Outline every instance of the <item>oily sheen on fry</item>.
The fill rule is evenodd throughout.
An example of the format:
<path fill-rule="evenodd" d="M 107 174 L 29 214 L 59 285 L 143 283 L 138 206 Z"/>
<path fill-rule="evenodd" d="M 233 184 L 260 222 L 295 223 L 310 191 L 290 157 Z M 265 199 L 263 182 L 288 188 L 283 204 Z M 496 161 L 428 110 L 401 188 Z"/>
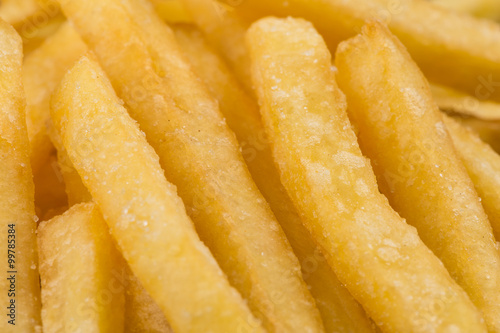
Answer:
<path fill-rule="evenodd" d="M 500 258 L 488 219 L 482 207 L 472 182 L 455 151 L 438 109 L 432 97 L 428 83 L 401 43 L 381 23 L 371 22 L 364 27 L 362 34 L 341 44 L 336 53 L 335 63 L 338 69 L 337 82 L 347 97 L 349 114 L 359 130 L 359 138 L 361 149 L 372 161 L 381 191 L 387 196 L 392 206 L 417 229 L 422 240 L 441 260 L 451 275 L 468 294 L 472 301 L 483 314 L 490 331 L 500 331 Z"/>
<path fill-rule="evenodd" d="M 341 280 L 384 332 L 445 332 L 455 329 L 471 332 L 485 332 L 485 326 L 479 313 L 465 293 L 452 279 L 441 263 L 421 241 L 414 228 L 406 224 L 390 206 L 387 200 L 378 190 L 376 180 L 369 161 L 362 155 L 347 116 L 345 98 L 338 88 L 331 70 L 331 57 L 323 40 L 310 23 L 300 19 L 284 19 L 268 18 L 255 22 L 247 33 L 247 44 L 251 55 L 253 80 L 259 98 L 264 124 L 270 138 L 275 160 L 279 167 L 284 185 L 304 219 L 305 225 L 324 250 L 330 263 Z"/>
<path fill-rule="evenodd" d="M 146 140 L 143 134 L 121 105 L 103 71 L 95 61 L 84 56 L 66 76 L 52 99 L 51 112 L 54 124 L 60 133 L 65 147 L 72 162 L 101 210 L 124 257 L 134 273 L 162 309 L 175 332 L 232 332 L 240 329 L 252 332 L 264 332 L 249 310 L 241 297 L 230 285 L 209 251 L 199 239 L 174 186 L 167 182 L 158 161 L 158 157 Z"/>
<path fill-rule="evenodd" d="M 125 102 L 132 117 L 137 120 L 150 143 L 157 150 L 166 178 L 176 186 L 201 239 L 209 248 L 232 284 L 248 302 L 249 307 L 269 331 L 291 332 L 301 330 L 320 333 L 323 329 L 320 315 L 301 275 L 299 263 L 269 206 L 254 183 L 242 157 L 237 140 L 226 124 L 215 100 L 192 71 L 177 43 L 173 32 L 158 18 L 149 4 L 142 1 L 109 0 L 105 2 L 76 0 L 66 5 L 61 2 L 63 9 L 102 64 L 118 94 Z M 94 24 L 87 24 L 90 17 Z"/>

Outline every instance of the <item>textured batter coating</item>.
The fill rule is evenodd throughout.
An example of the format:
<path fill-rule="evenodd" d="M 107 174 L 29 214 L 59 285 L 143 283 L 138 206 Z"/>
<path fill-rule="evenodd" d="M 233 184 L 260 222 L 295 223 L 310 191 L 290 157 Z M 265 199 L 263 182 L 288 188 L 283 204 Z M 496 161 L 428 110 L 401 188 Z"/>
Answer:
<path fill-rule="evenodd" d="M 134 273 L 161 308 L 176 332 L 236 332 L 240 330 L 251 332 L 264 332 L 240 296 L 231 286 L 208 250 L 199 239 L 180 199 L 177 195 L 175 187 L 166 181 L 157 156 L 136 124 L 121 105 L 104 73 L 95 62 L 84 56 L 66 76 L 52 100 L 51 113 L 55 126 L 61 134 L 62 140 L 70 158 L 85 184 L 98 204 L 123 255 Z"/>
<path fill-rule="evenodd" d="M 412 225 L 416 227 L 422 240 L 441 260 L 452 276 L 468 294 L 473 302 L 482 312 L 490 331 L 500 332 L 500 258 L 488 219 L 481 205 L 473 184 L 455 151 L 438 109 L 432 97 L 428 83 L 401 43 L 380 23 L 369 23 L 363 29 L 362 34 L 339 45 L 334 62 L 338 68 L 337 81 L 347 98 L 349 115 L 359 130 L 359 138 L 361 149 L 372 161 L 381 191 L 387 196 L 393 208 Z"/>
<path fill-rule="evenodd" d="M 390 206 L 387 200 L 379 191 L 369 160 L 362 155 L 347 116 L 345 99 L 336 84 L 331 68 L 331 57 L 321 37 L 309 22 L 299 19 L 285 19 L 267 18 L 254 23 L 247 33 L 247 43 L 252 61 L 253 80 L 259 97 L 264 124 L 272 143 L 274 158 L 280 169 L 282 181 L 295 205 L 303 216 L 305 225 L 327 254 L 327 258 L 340 279 L 384 332 L 447 332 L 455 330 L 470 332 L 482 332 L 486 330 L 479 313 L 465 293 L 452 279 L 441 263 L 420 240 L 415 229 L 407 224 Z"/>
<path fill-rule="evenodd" d="M 122 332 L 124 327 L 124 290 L 123 286 L 124 270 L 124 264 L 123 259 L 117 250 L 109 232 L 108 228 L 97 206 L 93 202 L 74 206 L 62 215 L 41 223 L 38 229 L 38 242 L 40 261 L 40 273 L 42 289 L 42 319 L 44 332 L 83 332 L 95 333 L 102 332 Z"/>
<path fill-rule="evenodd" d="M 451 118 L 446 116 L 443 116 L 448 131 L 452 139 L 457 153 L 463 162 L 472 181 L 481 199 L 482 205 L 488 217 L 493 229 L 497 242 L 500 242 L 500 157 L 490 146 L 486 144 L 474 133 Z"/>
<path fill-rule="evenodd" d="M 172 31 L 157 17 L 148 2 L 116 0 L 103 2 L 99 0 L 78 0 L 62 6 L 64 11 L 96 54 L 109 76 L 119 96 L 124 100 L 132 117 L 138 121 L 147 138 L 158 154 L 167 179 L 176 185 L 201 238 L 212 252 L 231 282 L 248 302 L 250 308 L 269 331 L 294 332 L 298 330 L 317 332 L 323 330 L 320 315 L 301 275 L 300 265 L 270 208 L 253 181 L 240 152 L 237 140 L 226 124 L 215 100 L 190 69 L 189 62 L 185 59 Z M 87 24 L 90 16 L 94 24 Z"/>
<path fill-rule="evenodd" d="M 41 167 L 46 163 L 53 149 L 51 142 L 46 130 L 46 125 L 50 118 L 50 113 L 49 106 L 50 96 L 53 91 L 60 82 L 66 72 L 85 52 L 86 46 L 71 26 L 70 24 L 66 23 L 53 35 L 46 40 L 40 47 L 25 58 L 23 65 L 23 82 L 26 94 L 27 108 L 26 113 L 28 134 L 31 147 L 31 161 L 33 172 L 36 174 Z"/>
<path fill-rule="evenodd" d="M 325 258 L 312 239 L 308 231 L 303 225 L 299 215 L 280 181 L 279 173 L 273 161 L 270 146 L 261 121 L 257 103 L 250 97 L 246 93 L 220 57 L 213 51 L 199 30 L 185 25 L 174 27 L 177 39 L 191 63 L 195 72 L 206 84 L 213 96 L 217 98 L 221 110 L 230 128 L 235 132 L 241 147 L 243 155 L 255 182 L 266 199 L 282 227 L 291 245 L 301 264 L 303 278 L 308 285 L 322 316 L 326 332 L 369 332 L 373 330 L 371 321 L 367 317 L 365 312 L 340 282 L 328 264 Z"/>
<path fill-rule="evenodd" d="M 439 7 L 425 0 L 406 0 L 402 1 L 370 0 L 253 0 L 242 2 L 235 10 L 243 15 L 252 12 L 262 16 L 273 15 L 302 17 L 312 22 L 322 35 L 333 53 L 341 41 L 353 36 L 360 31 L 366 20 L 375 18 L 387 23 L 392 32 L 401 40 L 429 80 L 467 92 L 471 95 L 500 101 L 500 26 L 488 21 L 457 13 Z"/>
<path fill-rule="evenodd" d="M 2 165 L 0 175 L 0 217 L 2 232 L 0 232 L 0 248 L 3 254 L 1 267 L 2 271 L 0 281 L 0 302 L 3 308 L 3 313 L 0 328 L 0 332 L 40 332 L 40 293 L 38 281 L 36 241 L 35 232 L 36 228 L 34 202 L 34 189 L 29 157 L 29 146 L 25 118 L 25 102 L 22 84 L 22 61 L 23 57 L 20 37 L 11 26 L 0 19 L 0 89 L 0 160 Z M 10 324 L 7 320 L 14 320 Z"/>

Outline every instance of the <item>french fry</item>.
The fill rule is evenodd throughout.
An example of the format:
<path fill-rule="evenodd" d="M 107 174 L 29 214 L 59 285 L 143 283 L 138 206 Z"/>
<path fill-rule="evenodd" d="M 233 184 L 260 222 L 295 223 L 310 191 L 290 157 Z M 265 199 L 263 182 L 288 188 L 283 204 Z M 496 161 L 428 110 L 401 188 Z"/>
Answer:
<path fill-rule="evenodd" d="M 260 117 L 258 107 L 253 99 L 249 97 L 220 57 L 211 48 L 199 30 L 186 25 L 176 25 L 174 29 L 178 41 L 192 65 L 195 72 L 204 82 L 212 94 L 218 100 L 221 111 L 225 117 L 229 127 L 234 131 L 240 144 L 244 157 L 255 182 L 273 210 L 301 264 L 304 280 L 308 285 L 322 316 L 326 332 L 373 332 L 372 324 L 364 311 L 340 282 L 327 263 L 325 258 L 314 243 L 309 233 L 302 224 L 301 220 L 297 212 L 280 181 L 278 170 L 274 165 L 270 148 Z"/>
<path fill-rule="evenodd" d="M 51 94 L 63 77 L 66 72 L 78 59 L 86 51 L 86 46 L 71 26 L 72 25 L 66 23 L 52 36 L 46 40 L 42 46 L 27 56 L 23 64 L 23 82 L 26 94 L 27 106 L 27 125 L 31 148 L 31 163 L 34 175 L 46 163 L 54 148 L 47 133 L 46 128 L 47 123 L 50 118 L 49 102 Z"/>
<path fill-rule="evenodd" d="M 253 94 L 253 92 L 248 54 L 244 41 L 244 37 L 247 29 L 247 25 L 241 18 L 236 15 L 221 3 L 215 0 L 181 0 L 185 8 L 191 16 L 196 24 L 203 32 L 208 40 L 214 48 L 218 50 L 220 54 L 224 56 L 227 61 L 229 66 L 234 73 L 241 84 L 243 84 L 248 94 Z"/>
<path fill-rule="evenodd" d="M 500 2 L 495 0 L 432 0 L 433 3 L 448 9 L 463 13 L 467 13 L 479 17 L 490 18 L 488 19 L 499 20 L 500 18 Z"/>
<path fill-rule="evenodd" d="M 0 332 L 40 332 L 40 293 L 38 281 L 38 264 L 36 247 L 36 228 L 34 202 L 34 188 L 29 158 L 29 145 L 25 122 L 25 102 L 22 84 L 22 48 L 21 39 L 12 27 L 0 19 L 0 87 L 0 159 L 2 163 L 2 169 L 0 173 L 0 219 L 3 230 L 0 234 L 0 247 L 4 255 L 2 259 L 2 276 L 0 280 L 0 301 L 3 306 L 3 317 L 0 323 Z"/>
<path fill-rule="evenodd" d="M 474 117 L 482 120 L 491 121 L 500 121 L 500 104 L 493 102 L 480 100 L 474 97 L 452 89 L 448 87 L 441 86 L 434 84 L 430 84 L 431 91 L 435 101 L 440 109 L 448 112 L 452 112 L 467 116 Z"/>
<path fill-rule="evenodd" d="M 481 140 L 477 135 L 448 116 L 443 115 L 444 121 L 452 139 L 457 152 L 465 166 L 470 177 L 481 199 L 482 206 L 487 214 L 497 241 L 500 241 L 500 156 Z"/>
<path fill-rule="evenodd" d="M 144 288 L 139 280 L 133 274 L 129 269 L 126 276 L 126 287 L 125 318 L 125 333 L 140 333 L 144 332 L 165 333 L 173 333 L 161 309 Z"/>
<path fill-rule="evenodd" d="M 38 238 L 40 261 L 40 273 L 42 289 L 42 313 L 43 331 L 50 332 L 122 332 L 124 327 L 124 263 L 112 240 L 107 226 L 101 215 L 100 211 L 94 203 L 86 203 L 74 206 L 62 215 L 41 223 L 38 229 Z"/>
<path fill-rule="evenodd" d="M 63 10 L 79 31 L 91 49 L 95 51 L 120 96 L 128 106 L 130 114 L 138 121 L 149 141 L 159 154 L 161 164 L 168 180 L 176 185 L 201 238 L 212 252 L 231 282 L 248 302 L 250 308 L 269 331 L 293 332 L 300 330 L 323 331 L 320 315 L 301 275 L 299 263 L 267 203 L 258 190 L 249 173 L 234 135 L 228 128 L 215 100 L 192 72 L 177 43 L 174 34 L 155 14 L 147 2 L 114 0 L 103 2 L 98 0 L 86 1 L 80 0 L 62 5 Z M 88 24 L 88 18 L 92 18 L 93 24 Z M 174 323 L 167 317 L 175 329 Z"/>
<path fill-rule="evenodd" d="M 193 22 L 189 14 L 188 14 L 180 0 L 149 0 L 154 6 L 155 10 L 161 19 L 169 23 L 188 23 Z"/>
<path fill-rule="evenodd" d="M 358 129 L 361 149 L 372 161 L 380 189 L 388 198 L 393 208 L 412 225 L 416 227 L 422 240 L 441 260 L 452 276 L 468 294 L 472 301 L 482 313 L 490 331 L 500 332 L 500 257 L 488 219 L 481 205 L 473 184 L 455 151 L 436 104 L 433 100 L 427 81 L 402 44 L 382 24 L 374 22 L 366 24 L 361 35 L 339 45 L 335 58 L 335 63 L 338 69 L 337 79 L 340 87 L 346 95 L 351 118 Z"/>
<path fill-rule="evenodd" d="M 431 81 L 463 91 L 479 98 L 500 101 L 500 27 L 490 22 L 440 8 L 424 0 L 389 1 L 385 0 L 286 0 L 254 0 L 242 2 L 235 10 L 240 14 L 257 13 L 258 17 L 272 15 L 302 17 L 312 22 L 325 39 L 331 50 L 335 51 L 339 43 L 360 31 L 365 21 L 374 18 L 387 23 L 393 33 L 401 40 L 426 76 Z"/>
<path fill-rule="evenodd" d="M 123 255 L 134 273 L 161 308 L 176 332 L 264 332 L 240 296 L 230 285 L 210 253 L 199 239 L 179 197 L 174 186 L 167 182 L 154 151 L 147 143 L 143 133 L 121 105 L 104 73 L 94 61 L 84 56 L 67 75 L 52 99 L 51 113 L 55 128 L 61 133 L 62 140 L 70 158 L 92 196 L 98 204 Z"/>
<path fill-rule="evenodd" d="M 378 190 L 376 180 L 368 160 L 362 155 L 347 116 L 345 99 L 336 84 L 331 68 L 331 57 L 323 40 L 310 23 L 300 19 L 285 19 L 267 18 L 254 23 L 247 33 L 247 43 L 252 61 L 253 80 L 260 102 L 264 124 L 272 143 L 274 158 L 279 167 L 283 183 L 303 218 L 305 225 L 327 254 L 327 258 L 340 279 L 384 332 L 445 332 L 451 330 L 482 333 L 486 330 L 479 313 L 465 293 L 452 279 L 441 263 L 421 241 L 414 228 L 406 224 L 390 206 L 387 200 Z"/>

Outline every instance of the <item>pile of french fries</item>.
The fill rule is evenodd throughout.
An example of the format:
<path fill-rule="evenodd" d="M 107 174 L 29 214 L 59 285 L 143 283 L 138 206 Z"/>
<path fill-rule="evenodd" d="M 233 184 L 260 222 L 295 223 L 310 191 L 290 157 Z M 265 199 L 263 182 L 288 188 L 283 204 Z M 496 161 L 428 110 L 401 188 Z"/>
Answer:
<path fill-rule="evenodd" d="M 248 333 L 395 332 L 464 333 L 500 332 L 500 29 L 500 1 L 403 0 L 1 0 L 0 7 L 0 203 L 2 270 L 0 301 L 3 311 L 0 332 L 105 332 Z"/>

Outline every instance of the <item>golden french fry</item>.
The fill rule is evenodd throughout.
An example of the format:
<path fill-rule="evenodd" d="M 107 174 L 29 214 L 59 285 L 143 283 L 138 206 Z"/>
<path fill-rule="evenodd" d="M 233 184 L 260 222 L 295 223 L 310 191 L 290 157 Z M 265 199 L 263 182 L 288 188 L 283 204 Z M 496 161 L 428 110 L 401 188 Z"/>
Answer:
<path fill-rule="evenodd" d="M 441 260 L 452 276 L 468 294 L 472 301 L 482 312 L 490 331 L 500 331 L 500 258 L 488 219 L 481 205 L 473 184 L 455 151 L 436 104 L 433 100 L 427 81 L 402 44 L 380 23 L 372 22 L 365 26 L 361 35 L 339 45 L 335 58 L 335 63 L 338 69 L 337 80 L 341 89 L 346 95 L 351 118 L 359 131 L 360 145 L 363 151 L 372 161 L 380 189 L 388 198 L 392 206 L 417 229 L 422 240 Z"/>
<path fill-rule="evenodd" d="M 500 2 L 496 0 L 430 0 L 435 4 L 451 10 L 463 13 L 468 13 L 478 17 L 482 17 L 491 19 L 496 20 L 500 20 Z"/>
<path fill-rule="evenodd" d="M 125 333 L 141 333 L 145 332 L 164 333 L 173 333 L 161 309 L 144 288 L 139 280 L 133 274 L 130 270 L 127 270 L 126 281 L 125 306 Z"/>
<path fill-rule="evenodd" d="M 21 22 L 27 18 L 33 15 L 40 8 L 36 0 L 2 0 L 0 7 L 0 17 L 7 22 L 15 27 Z"/>
<path fill-rule="evenodd" d="M 27 105 L 27 125 L 31 148 L 31 162 L 34 175 L 44 165 L 54 149 L 46 130 L 47 123 L 50 118 L 49 104 L 50 96 L 52 92 L 60 82 L 66 72 L 86 50 L 86 46 L 71 26 L 72 25 L 66 23 L 52 36 L 46 40 L 42 46 L 27 56 L 23 64 L 23 82 L 26 93 Z"/>
<path fill-rule="evenodd" d="M 179 0 L 149 0 L 154 6 L 155 10 L 161 19 L 169 23 L 188 23 L 192 21 L 190 16 L 185 9 L 181 1 Z"/>
<path fill-rule="evenodd" d="M 185 8 L 211 44 L 215 48 L 223 55 L 228 62 L 229 66 L 249 94 L 253 94 L 253 90 L 251 82 L 250 64 L 247 51 L 244 42 L 244 37 L 247 29 L 247 25 L 241 18 L 236 15 L 221 3 L 215 0 L 181 0 Z"/>
<path fill-rule="evenodd" d="M 0 247 L 4 255 L 2 259 L 2 276 L 0 280 L 0 302 L 3 307 L 3 317 L 0 323 L 0 332 L 35 332 L 40 330 L 40 293 L 38 279 L 36 241 L 36 228 L 34 202 L 34 188 L 29 158 L 29 143 L 26 129 L 25 116 L 25 103 L 22 82 L 22 52 L 21 39 L 12 27 L 0 19 L 0 87 L 0 155 L 0 160 L 2 164 L 2 169 L 0 173 L 0 218 L 3 230 L 0 234 Z"/>
<path fill-rule="evenodd" d="M 41 223 L 38 229 L 38 237 L 40 261 L 40 273 L 42 289 L 42 319 L 44 332 L 122 332 L 124 327 L 124 263 L 112 240 L 107 226 L 101 215 L 100 211 L 94 203 L 87 203 L 74 206 L 62 215 Z"/>
<path fill-rule="evenodd" d="M 268 202 L 281 225 L 291 245 L 301 264 L 304 280 L 308 285 L 322 316 L 326 332 L 373 332 L 372 323 L 367 317 L 364 311 L 340 282 L 327 263 L 325 258 L 314 243 L 308 231 L 303 225 L 297 212 L 280 181 L 278 170 L 274 165 L 269 144 L 261 121 L 257 103 L 249 97 L 220 57 L 211 48 L 199 30 L 185 25 L 179 25 L 174 27 L 177 39 L 191 63 L 195 72 L 204 82 L 212 94 L 217 98 L 221 110 L 230 128 L 235 132 L 241 147 L 243 155 L 255 182 Z"/>
<path fill-rule="evenodd" d="M 448 112 L 452 112 L 488 121 L 500 121 L 500 104 L 493 102 L 480 100 L 474 97 L 447 87 L 434 84 L 430 84 L 431 91 L 435 101 L 440 109 Z"/>
<path fill-rule="evenodd" d="M 423 0 L 388 1 L 384 0 L 286 0 L 254 0 L 244 1 L 235 10 L 242 15 L 252 12 L 257 12 L 259 16 L 275 15 L 284 16 L 298 16 L 310 20 L 321 33 L 333 52 L 339 43 L 360 31 L 365 21 L 374 18 L 387 23 L 392 32 L 399 37 L 428 79 L 434 82 L 461 90 L 479 98 L 500 101 L 500 28 L 491 22 L 446 10 Z"/>
<path fill-rule="evenodd" d="M 53 97 L 51 111 L 54 126 L 61 134 L 62 140 L 70 158 L 82 179 L 101 209 L 112 234 L 132 270 L 161 308 L 176 332 L 264 332 L 238 293 L 232 288 L 208 250 L 199 239 L 179 197 L 174 186 L 167 182 L 154 151 L 147 143 L 143 133 L 121 105 L 104 73 L 95 62 L 84 56 L 68 73 Z"/>
<path fill-rule="evenodd" d="M 500 156 L 481 140 L 477 135 L 448 116 L 443 115 L 444 121 L 452 139 L 457 152 L 465 166 L 481 199 L 481 202 L 492 226 L 497 241 L 500 241 Z"/>
<path fill-rule="evenodd" d="M 155 14 L 148 2 L 113 0 L 104 2 L 97 0 L 87 1 L 77 0 L 61 7 L 97 55 L 120 96 L 125 102 L 132 117 L 136 119 L 160 157 L 160 162 L 168 180 L 176 185 L 201 238 L 212 252 L 231 282 L 248 302 L 250 308 L 270 331 L 294 332 L 298 330 L 323 331 L 319 312 L 301 276 L 300 265 L 267 203 L 251 178 L 234 135 L 228 128 L 215 100 L 191 70 L 176 41 L 173 33 Z M 87 24 L 90 17 L 94 24 Z"/>
<path fill-rule="evenodd" d="M 247 33 L 247 43 L 252 61 L 253 81 L 260 101 L 264 125 L 271 139 L 274 157 L 281 173 L 281 178 L 291 198 L 302 215 L 305 225 L 327 254 L 327 258 L 340 279 L 363 306 L 384 332 L 445 332 L 451 330 L 474 332 L 485 332 L 485 327 L 479 313 L 462 290 L 452 279 L 441 263 L 420 240 L 415 229 L 407 224 L 389 205 L 388 201 L 378 190 L 376 180 L 368 160 L 362 155 L 347 116 L 345 99 L 336 84 L 331 68 L 331 57 L 323 40 L 310 23 L 300 19 L 285 19 L 267 18 L 254 23 Z"/>

